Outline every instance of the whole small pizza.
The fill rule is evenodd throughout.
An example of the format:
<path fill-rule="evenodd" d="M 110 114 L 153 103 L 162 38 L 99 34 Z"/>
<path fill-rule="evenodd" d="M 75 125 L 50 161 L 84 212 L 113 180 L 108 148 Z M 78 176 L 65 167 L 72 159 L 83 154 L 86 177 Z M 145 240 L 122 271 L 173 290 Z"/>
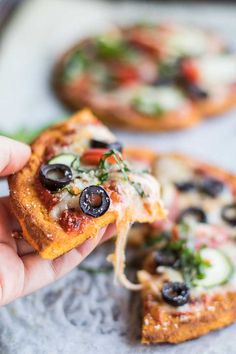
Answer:
<path fill-rule="evenodd" d="M 156 162 L 156 175 L 162 186 L 162 195 L 163 201 L 169 213 L 168 220 L 155 222 L 141 243 L 145 250 L 145 255 L 142 269 L 138 273 L 139 280 L 142 285 L 143 313 L 142 343 L 157 343 L 162 342 L 177 343 L 197 337 L 229 324 L 236 320 L 236 189 L 236 177 L 229 173 L 217 168 L 181 155 L 171 154 L 158 155 Z"/>
<path fill-rule="evenodd" d="M 53 76 L 53 87 L 58 97 L 71 109 L 76 109 L 86 106 L 90 107 L 102 120 L 108 124 L 130 129 L 153 131 L 185 128 L 194 125 L 205 116 L 221 113 L 236 104 L 236 58 L 234 54 L 229 53 L 223 40 L 215 34 L 209 31 L 189 26 L 166 24 L 153 25 L 147 24 L 140 24 L 124 28 L 118 28 L 99 36 L 83 40 L 65 53 L 55 66 Z"/>

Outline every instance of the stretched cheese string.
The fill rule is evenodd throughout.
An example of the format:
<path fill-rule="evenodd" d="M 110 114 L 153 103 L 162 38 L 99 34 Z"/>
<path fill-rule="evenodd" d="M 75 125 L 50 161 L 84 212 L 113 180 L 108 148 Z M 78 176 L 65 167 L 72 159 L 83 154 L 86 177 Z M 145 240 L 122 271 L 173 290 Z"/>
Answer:
<path fill-rule="evenodd" d="M 125 287 L 130 290 L 138 291 L 142 289 L 142 288 L 141 284 L 135 284 L 129 281 L 126 276 L 124 272 L 125 268 L 125 249 L 127 241 L 128 234 L 130 227 L 130 221 L 122 215 L 122 217 L 117 218 L 117 236 L 115 246 L 115 250 L 114 254 L 109 255 L 107 259 L 113 264 L 115 272 L 115 280 L 117 280 Z"/>

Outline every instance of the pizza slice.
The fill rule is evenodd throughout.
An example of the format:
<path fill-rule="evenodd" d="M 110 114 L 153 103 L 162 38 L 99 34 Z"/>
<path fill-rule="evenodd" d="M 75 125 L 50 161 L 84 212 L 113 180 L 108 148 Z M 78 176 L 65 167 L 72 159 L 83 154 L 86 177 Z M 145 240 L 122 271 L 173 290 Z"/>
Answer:
<path fill-rule="evenodd" d="M 164 342 L 177 343 L 192 339 L 229 324 L 236 320 L 236 245 L 235 241 L 236 229 L 236 177 L 223 170 L 183 156 L 174 154 L 164 154 L 157 157 L 155 175 L 162 184 L 162 197 L 169 214 L 168 220 L 160 221 L 153 224 L 148 236 L 144 240 L 146 254 L 142 270 L 138 272 L 138 278 L 142 286 L 143 315 L 142 336 L 142 342 L 147 344 Z"/>
<path fill-rule="evenodd" d="M 132 167 L 123 157 L 122 146 L 111 132 L 95 118 L 89 110 L 83 110 L 68 120 L 52 127 L 42 133 L 32 144 L 32 155 L 26 166 L 19 172 L 9 178 L 10 193 L 14 211 L 22 228 L 24 237 L 43 258 L 54 259 L 85 241 L 86 239 L 94 237 L 101 228 L 115 222 L 117 226 L 117 235 L 115 253 L 110 258 L 115 268 L 116 276 L 124 285 L 135 289 L 140 286 L 131 284 L 124 275 L 125 256 L 124 252 L 128 230 L 133 222 L 151 222 L 164 216 L 164 212 L 160 200 L 158 182 L 145 170 Z"/>

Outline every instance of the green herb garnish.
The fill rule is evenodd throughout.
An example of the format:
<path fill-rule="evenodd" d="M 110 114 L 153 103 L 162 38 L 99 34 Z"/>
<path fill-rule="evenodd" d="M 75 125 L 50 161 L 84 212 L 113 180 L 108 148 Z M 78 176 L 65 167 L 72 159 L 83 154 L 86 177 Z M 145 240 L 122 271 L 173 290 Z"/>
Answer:
<path fill-rule="evenodd" d="M 147 237 L 144 245 L 146 249 L 147 248 L 151 247 L 156 246 L 163 242 L 166 244 L 167 240 L 171 239 L 170 238 L 170 233 L 166 231 L 159 234 L 151 237 Z"/>
<path fill-rule="evenodd" d="M 121 58 L 125 56 L 127 51 L 127 48 L 125 44 L 122 40 L 118 38 L 114 38 L 106 36 L 105 36 L 97 38 L 96 44 L 95 42 L 98 55 L 104 58 L 108 59 Z"/>
<path fill-rule="evenodd" d="M 29 128 L 22 127 L 13 132 L 7 132 L 3 130 L 0 130 L 0 135 L 11 138 L 12 139 L 24 142 L 29 144 L 30 143 L 44 130 L 51 126 L 53 124 L 57 122 L 57 119 L 56 121 L 48 123 L 45 124 L 40 127 L 36 128 L 29 129 Z"/>
<path fill-rule="evenodd" d="M 166 231 L 159 234 L 151 237 L 147 239 L 145 246 L 148 247 L 157 247 L 157 249 L 165 251 L 169 251 L 173 253 L 176 259 L 176 261 L 173 267 L 181 272 L 182 275 L 185 282 L 189 287 L 193 287 L 197 285 L 196 281 L 200 279 L 204 279 L 205 275 L 205 270 L 210 266 L 208 262 L 201 257 L 200 252 L 189 246 L 190 242 L 189 230 L 187 225 L 182 224 L 181 226 L 182 230 L 180 232 L 180 238 L 176 240 L 173 240 L 171 232 Z"/>
<path fill-rule="evenodd" d="M 112 156 L 113 156 L 125 180 L 131 184 L 139 195 L 143 198 L 147 196 L 144 191 L 140 183 L 135 182 L 130 179 L 129 175 L 127 174 L 131 172 L 131 171 L 127 164 L 122 158 L 119 152 L 115 150 L 111 150 L 106 153 L 103 156 L 100 161 L 96 175 L 100 181 L 102 183 L 106 181 L 108 179 L 110 171 L 112 167 L 112 165 L 108 163 L 108 158 Z"/>
<path fill-rule="evenodd" d="M 131 100 L 131 105 L 137 110 L 143 113 L 150 115 L 160 116 L 164 113 L 164 109 L 163 108 L 158 102 L 158 95 L 155 101 L 154 100 L 150 100 L 147 96 L 148 94 L 148 92 L 146 96 L 145 94 L 136 96 Z"/>
<path fill-rule="evenodd" d="M 196 280 L 204 279 L 205 275 L 205 269 L 210 266 L 208 262 L 201 257 L 200 252 L 190 248 L 187 245 L 187 240 L 183 240 L 172 241 L 167 245 L 167 249 L 174 251 L 176 253 L 178 261 L 177 260 L 176 268 L 179 269 L 183 276 L 185 283 L 190 287 L 196 286 Z"/>
<path fill-rule="evenodd" d="M 81 49 L 77 49 L 68 59 L 65 64 L 63 76 L 64 81 L 70 81 L 76 78 L 84 72 L 89 66 L 89 61 L 86 55 Z"/>

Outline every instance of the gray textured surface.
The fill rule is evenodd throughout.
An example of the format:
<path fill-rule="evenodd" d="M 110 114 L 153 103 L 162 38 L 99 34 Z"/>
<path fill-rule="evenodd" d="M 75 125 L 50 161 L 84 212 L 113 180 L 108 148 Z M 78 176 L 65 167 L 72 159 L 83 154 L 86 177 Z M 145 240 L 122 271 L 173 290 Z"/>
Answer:
<path fill-rule="evenodd" d="M 0 47 L 0 128 L 14 128 L 23 124 L 32 127 L 65 114 L 62 108 L 52 96 L 48 83 L 51 66 L 59 53 L 80 36 L 92 33 L 107 27 L 114 21 L 122 23 L 141 18 L 172 18 L 217 29 L 235 46 L 236 20 L 236 7 L 232 5 L 206 5 L 202 4 L 174 5 L 138 4 L 112 2 L 59 0 L 29 0 L 22 8 L 9 26 Z M 235 342 L 235 325 L 193 341 L 177 346 L 160 346 L 142 347 L 138 341 L 139 329 L 138 311 L 139 301 L 124 290 L 114 287 L 111 274 L 90 275 L 77 269 L 63 279 L 45 289 L 5 307 L 0 310 L 0 354 L 62 354 L 124 353 L 144 353 L 193 354 L 197 353 L 206 354 L 236 353 Z M 187 131 L 152 135 L 117 132 L 122 141 L 132 144 L 146 145 L 158 150 L 180 150 L 218 164 L 236 172 L 236 123 L 235 110 L 218 119 L 208 121 L 197 127 Z M 94 266 L 104 264 L 107 247 L 93 254 L 85 263 Z M 5 188 L 2 184 L 1 192 L 5 193 Z"/>

